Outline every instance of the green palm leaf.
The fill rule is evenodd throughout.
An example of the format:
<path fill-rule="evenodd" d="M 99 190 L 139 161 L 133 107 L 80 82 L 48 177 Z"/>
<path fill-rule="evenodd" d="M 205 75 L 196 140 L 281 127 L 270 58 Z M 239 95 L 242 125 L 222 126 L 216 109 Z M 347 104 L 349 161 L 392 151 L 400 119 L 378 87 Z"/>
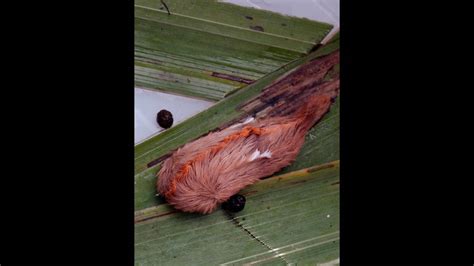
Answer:
<path fill-rule="evenodd" d="M 162 10 L 158 1 L 136 1 L 136 85 L 216 100 L 222 99 L 210 108 L 179 124 L 135 146 L 135 241 L 136 265 L 166 265 L 265 264 L 313 264 L 326 262 L 339 263 L 339 98 L 333 105 L 329 113 L 314 127 L 307 134 L 304 145 L 295 162 L 275 175 L 246 188 L 242 192 L 247 198 L 246 208 L 234 216 L 221 210 L 208 215 L 189 214 L 178 212 L 155 196 L 156 174 L 160 167 L 161 160 L 176 148 L 211 131 L 246 116 L 246 111 L 241 108 L 242 104 L 258 96 L 265 87 L 281 76 L 304 63 L 339 49 L 338 35 L 332 42 L 305 56 L 315 44 L 324 37 L 330 27 L 324 24 L 277 15 L 272 13 L 209 1 L 166 1 L 171 13 Z M 209 76 L 210 71 L 224 73 L 238 73 L 242 78 L 254 80 L 250 85 L 240 80 L 228 80 Z M 273 67 L 263 68 L 254 67 L 256 63 L 269 53 L 273 54 L 264 62 Z M 162 75 L 167 75 L 180 78 L 175 87 L 171 86 Z M 194 42 L 194 49 L 184 42 L 206 38 L 213 41 Z M 266 32 L 247 30 L 257 22 Z M 218 53 L 235 58 L 241 57 L 241 61 L 223 60 Z M 166 34 L 157 32 L 160 25 L 168 27 Z M 188 78 L 191 85 L 187 87 L 180 86 Z M 284 23 L 291 31 L 280 30 Z M 208 51 L 210 46 L 216 51 Z M 340 71 L 336 66 L 334 72 Z"/>
<path fill-rule="evenodd" d="M 163 5 L 158 0 L 135 0 L 135 86 L 165 91 L 213 100 L 220 100 L 229 93 L 258 79 L 308 52 L 315 44 L 319 43 L 331 29 L 331 25 L 298 18 L 294 18 L 256 9 L 246 8 L 230 4 L 218 3 L 212 0 L 190 0 L 168 1 L 167 5 L 171 12 L 169 16 Z"/>

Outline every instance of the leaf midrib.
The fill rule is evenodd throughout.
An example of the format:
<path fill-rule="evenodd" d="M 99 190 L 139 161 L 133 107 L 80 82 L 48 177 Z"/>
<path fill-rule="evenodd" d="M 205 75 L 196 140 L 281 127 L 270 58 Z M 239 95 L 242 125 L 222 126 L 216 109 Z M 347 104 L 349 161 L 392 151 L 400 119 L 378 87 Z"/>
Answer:
<path fill-rule="evenodd" d="M 237 29 L 254 33 L 256 33 L 254 30 L 225 23 L 214 21 L 209 20 L 201 18 L 195 17 L 173 12 L 172 15 L 174 15 L 204 22 L 211 24 L 214 24 L 223 26 Z M 267 32 L 260 32 L 259 30 L 258 34 L 261 34 L 270 36 L 280 38 L 287 40 L 291 40 L 300 42 L 313 45 L 316 43 L 308 41 L 285 36 Z M 144 17 L 136 16 L 137 17 L 146 20 L 158 22 L 175 26 L 197 30 L 202 31 L 202 30 L 194 28 L 182 26 L 177 24 L 167 23 L 166 22 L 149 19 Z M 158 12 L 167 14 L 167 12 L 165 11 L 149 7 L 138 5 L 133 6 L 144 9 Z M 244 39 L 240 39 L 240 40 L 248 41 Z M 286 47 L 281 49 L 287 49 Z M 230 37 L 223 35 L 221 36 Z M 238 37 L 234 39 L 239 39 Z M 210 32 L 205 32 L 208 33 Z"/>

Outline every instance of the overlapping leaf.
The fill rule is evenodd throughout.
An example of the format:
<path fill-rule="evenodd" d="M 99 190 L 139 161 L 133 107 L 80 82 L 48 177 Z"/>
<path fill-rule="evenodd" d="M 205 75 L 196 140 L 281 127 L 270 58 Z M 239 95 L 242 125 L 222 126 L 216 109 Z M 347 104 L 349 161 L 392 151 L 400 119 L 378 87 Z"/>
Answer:
<path fill-rule="evenodd" d="M 262 15 L 261 11 L 233 6 L 231 12 L 212 1 L 166 1 L 173 15 L 168 15 L 158 1 L 140 0 L 136 3 L 136 84 L 200 97 L 218 99 L 225 98 L 212 107 L 152 138 L 135 147 L 135 243 L 136 265 L 172 265 L 261 264 L 313 264 L 331 261 L 336 263 L 339 256 L 339 135 L 339 98 L 333 105 L 329 113 L 308 133 L 302 150 L 294 163 L 274 176 L 250 186 L 243 191 L 247 198 L 246 209 L 234 216 L 219 210 L 210 215 L 189 214 L 178 212 L 157 198 L 155 188 L 156 174 L 160 166 L 160 158 L 180 146 L 246 114 L 238 106 L 260 94 L 263 88 L 285 73 L 306 62 L 339 48 L 338 36 L 329 44 L 302 58 L 296 58 L 310 50 L 312 43 L 324 38 L 326 25 L 314 28 L 315 23 L 304 21 L 306 26 L 297 25 L 288 17 Z M 199 31 L 210 35 L 208 44 L 204 41 L 193 48 L 193 41 L 180 45 L 179 38 L 198 38 Z M 212 76 L 212 71 L 244 78 L 231 80 Z M 226 60 L 218 55 L 227 51 L 243 60 Z M 222 47 L 210 52 L 203 48 L 214 44 Z M 262 26 L 267 34 L 248 28 L 257 25 Z M 289 33 L 297 37 L 282 41 L 281 36 Z M 166 26 L 165 35 L 156 34 L 160 26 Z M 247 84 L 246 79 L 253 80 L 252 84 L 239 89 L 235 89 Z M 240 49 L 228 48 L 232 44 L 241 45 Z M 268 58 L 260 62 L 262 50 Z M 283 31 L 281 27 L 291 27 L 293 31 Z M 272 48 L 258 50 L 258 45 Z M 256 56 L 241 55 L 241 51 Z M 194 23 L 197 15 L 201 23 Z M 307 34 L 313 27 L 315 34 Z M 164 80 L 166 85 L 156 85 Z M 184 83 L 194 84 L 187 88 Z M 169 36 L 166 40 L 158 36 Z"/>
<path fill-rule="evenodd" d="M 304 19 L 285 16 L 256 9 L 246 8 L 230 4 L 221 3 L 211 0 L 192 0 L 166 1 L 171 12 L 170 16 L 159 0 L 135 0 L 135 86 L 165 91 L 213 100 L 220 100 L 229 93 L 258 79 L 306 53 L 316 44 L 320 42 L 333 26 Z"/>

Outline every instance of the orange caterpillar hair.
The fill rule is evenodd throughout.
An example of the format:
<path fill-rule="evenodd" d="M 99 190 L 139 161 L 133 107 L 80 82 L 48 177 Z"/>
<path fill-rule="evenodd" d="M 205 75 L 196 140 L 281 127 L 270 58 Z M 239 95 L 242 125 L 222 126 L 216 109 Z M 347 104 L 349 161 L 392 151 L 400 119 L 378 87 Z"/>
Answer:
<path fill-rule="evenodd" d="M 171 157 L 165 160 L 158 174 L 157 191 L 167 199 L 168 203 L 180 210 L 187 212 L 211 213 L 222 203 L 245 187 L 257 181 L 261 178 L 268 176 L 289 165 L 296 157 L 304 142 L 304 137 L 307 132 L 329 109 L 333 99 L 337 96 L 337 91 L 339 87 L 339 79 L 321 86 L 321 80 L 310 88 L 316 88 L 311 95 L 305 96 L 300 105 L 288 114 L 280 115 L 270 115 L 261 119 L 256 119 L 228 127 L 220 131 L 211 133 L 185 145 L 173 153 Z"/>

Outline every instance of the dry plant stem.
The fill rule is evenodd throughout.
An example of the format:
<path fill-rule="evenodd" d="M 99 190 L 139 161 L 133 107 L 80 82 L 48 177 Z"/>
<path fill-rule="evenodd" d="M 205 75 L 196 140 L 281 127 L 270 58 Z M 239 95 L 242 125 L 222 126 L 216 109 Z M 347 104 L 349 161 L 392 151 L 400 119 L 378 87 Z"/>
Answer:
<path fill-rule="evenodd" d="M 171 14 L 168 7 L 164 1 L 162 0 L 160 0 L 163 5 L 166 9 L 168 13 L 168 15 L 172 15 Z"/>

